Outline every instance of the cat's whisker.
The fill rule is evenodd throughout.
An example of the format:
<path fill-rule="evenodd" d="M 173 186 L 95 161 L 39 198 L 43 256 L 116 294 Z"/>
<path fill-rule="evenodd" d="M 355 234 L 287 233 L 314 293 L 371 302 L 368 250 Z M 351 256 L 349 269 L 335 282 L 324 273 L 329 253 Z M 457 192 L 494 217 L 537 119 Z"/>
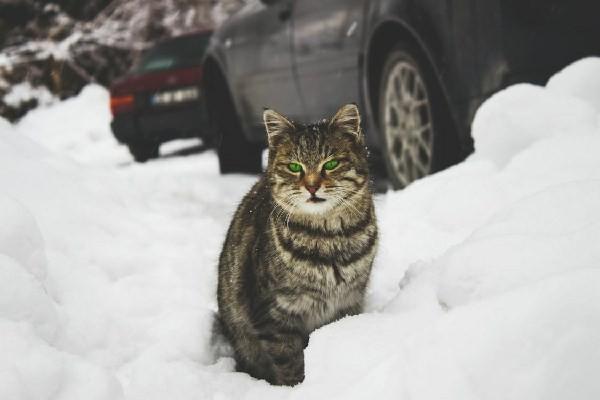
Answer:
<path fill-rule="evenodd" d="M 361 212 L 360 211 L 356 206 L 357 205 L 352 204 L 348 199 L 347 201 L 347 197 L 345 198 L 344 199 L 345 205 L 349 207 L 354 210 L 357 216 L 359 217 L 361 216 Z"/>
<path fill-rule="evenodd" d="M 282 216 L 286 218 L 286 220 L 289 220 L 289 216 L 291 215 L 291 211 L 286 209 L 282 208 L 282 212 L 279 216 L 281 217 Z M 293 209 L 294 207 L 294 205 L 290 203 L 286 203 L 287 206 Z"/>
<path fill-rule="evenodd" d="M 270 213 L 268 217 L 270 219 L 275 211 L 279 211 L 279 210 L 281 207 L 275 202 L 273 202 L 273 208 Z"/>
<path fill-rule="evenodd" d="M 275 211 L 278 210 L 278 206 L 279 207 L 275 202 L 271 211 L 268 216 L 268 219 L 271 219 L 272 216 Z"/>
<path fill-rule="evenodd" d="M 286 210 L 286 209 L 276 202 L 273 202 L 274 206 L 273 209 L 269 215 L 270 219 L 273 213 L 273 212 L 278 211 L 274 218 L 275 222 L 279 221 L 282 215 L 288 214 L 289 216 L 290 212 Z M 284 204 L 289 207 L 293 208 L 293 204 L 290 204 L 290 202 L 286 200 L 284 200 Z"/>
<path fill-rule="evenodd" d="M 349 212 L 353 214 L 354 217 L 360 218 L 360 212 L 357 208 L 343 197 L 338 195 L 337 200 L 340 202 L 337 204 L 340 204 L 346 207 Z"/>
<path fill-rule="evenodd" d="M 297 208 L 297 203 L 296 199 L 301 196 L 299 191 L 299 193 L 297 194 L 291 194 L 291 197 L 287 200 L 285 201 L 286 205 L 290 208 L 289 210 L 285 210 L 287 214 L 286 221 L 286 227 L 289 232 L 289 221 L 292 215 Z"/>
<path fill-rule="evenodd" d="M 335 204 L 335 207 L 338 207 L 342 205 L 342 199 L 340 195 L 334 195 L 332 198 Z"/>
<path fill-rule="evenodd" d="M 287 212 L 283 207 L 279 207 L 279 211 L 276 216 L 275 219 L 276 222 L 278 222 L 282 216 L 283 214 L 284 216 Z"/>
<path fill-rule="evenodd" d="M 289 232 L 289 221 L 291 216 L 291 212 L 290 214 L 289 212 L 286 220 L 286 228 Z"/>

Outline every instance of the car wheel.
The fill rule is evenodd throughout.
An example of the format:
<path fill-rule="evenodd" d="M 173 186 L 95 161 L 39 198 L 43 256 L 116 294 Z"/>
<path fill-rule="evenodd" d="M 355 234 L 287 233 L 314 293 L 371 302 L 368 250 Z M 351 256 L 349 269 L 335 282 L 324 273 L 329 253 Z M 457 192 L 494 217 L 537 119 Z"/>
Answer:
<path fill-rule="evenodd" d="M 136 162 L 145 162 L 151 159 L 159 157 L 159 143 L 157 143 L 146 141 L 136 141 L 138 142 L 128 144 L 128 147 L 133 157 Z"/>
<path fill-rule="evenodd" d="M 224 174 L 227 173 L 260 173 L 262 170 L 262 145 L 260 144 L 251 142 L 244 137 L 241 124 L 236 114 L 232 99 L 222 87 L 217 91 L 213 92 L 214 110 L 213 114 L 215 117 L 216 129 L 218 137 L 216 145 L 219 159 L 220 172 Z"/>
<path fill-rule="evenodd" d="M 400 44 L 389 53 L 384 64 L 379 90 L 379 119 L 383 156 L 390 181 L 394 189 L 402 189 L 412 182 L 442 168 L 442 150 L 439 145 L 439 130 L 442 125 L 440 103 L 434 82 L 428 74 L 424 63 L 410 45 Z"/>
<path fill-rule="evenodd" d="M 238 123 L 231 121 L 231 125 L 237 125 L 237 127 L 228 126 L 220 129 L 221 141 L 217 149 L 219 160 L 220 172 L 224 174 L 227 173 L 260 173 L 262 170 L 261 154 L 262 156 L 262 146 L 248 141 L 241 133 L 241 128 Z"/>

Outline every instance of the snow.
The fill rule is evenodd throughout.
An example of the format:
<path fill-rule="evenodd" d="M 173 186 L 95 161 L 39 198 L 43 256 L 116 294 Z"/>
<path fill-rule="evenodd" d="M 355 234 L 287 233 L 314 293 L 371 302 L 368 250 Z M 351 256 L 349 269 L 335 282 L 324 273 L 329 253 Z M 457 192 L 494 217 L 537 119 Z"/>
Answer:
<path fill-rule="evenodd" d="M 482 105 L 472 126 L 476 152 L 461 164 L 417 182 L 402 191 L 376 196 L 381 239 L 364 314 L 344 319 L 313 332 L 306 352 L 306 380 L 295 388 L 278 388 L 233 371 L 234 363 L 225 349 L 212 343 L 211 326 L 215 307 L 216 263 L 223 237 L 237 202 L 255 180 L 248 176 L 219 176 L 216 155 L 210 151 L 185 157 L 175 155 L 185 141 L 162 148 L 172 155 L 143 165 L 133 164 L 129 155 L 110 135 L 107 92 L 99 86 L 88 86 L 78 97 L 35 110 L 14 126 L 0 120 L 0 399 L 266 399 L 295 398 L 530 399 L 600 398 L 600 231 L 600 58 L 584 59 L 558 72 L 545 87 L 522 84 L 505 89 Z"/>
<path fill-rule="evenodd" d="M 569 68 L 554 75 L 548 82 L 547 87 L 554 92 L 579 98 L 587 102 L 597 110 L 600 110 L 600 80 L 592 78 L 597 72 L 600 67 L 600 58 L 596 58 L 590 57 L 573 64 Z"/>
<path fill-rule="evenodd" d="M 48 89 L 42 86 L 34 87 L 33 88 L 29 82 L 24 82 L 19 84 L 12 86 L 7 94 L 4 95 L 3 100 L 5 104 L 16 107 L 22 103 L 36 98 L 41 105 L 49 105 L 57 99 L 48 91 Z"/>
<path fill-rule="evenodd" d="M 40 107 L 30 112 L 18 122 L 15 128 L 18 132 L 30 137 L 50 150 L 62 153 L 79 162 L 98 165 L 113 165 L 117 162 L 123 162 L 131 160 L 125 147 L 117 146 L 117 142 L 111 132 L 109 122 L 111 118 L 109 106 L 109 94 L 104 88 L 98 85 L 87 85 L 76 98 L 71 98 L 52 106 Z"/>

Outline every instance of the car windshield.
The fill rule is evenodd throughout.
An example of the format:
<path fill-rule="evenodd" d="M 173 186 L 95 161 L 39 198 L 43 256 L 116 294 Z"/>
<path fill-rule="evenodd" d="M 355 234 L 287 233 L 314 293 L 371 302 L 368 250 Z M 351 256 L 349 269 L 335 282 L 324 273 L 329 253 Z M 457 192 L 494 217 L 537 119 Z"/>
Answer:
<path fill-rule="evenodd" d="M 198 65 L 201 64 L 202 58 L 210 37 L 209 33 L 194 35 L 188 35 L 161 42 L 157 44 L 145 52 L 133 69 L 134 72 L 146 72 Z"/>

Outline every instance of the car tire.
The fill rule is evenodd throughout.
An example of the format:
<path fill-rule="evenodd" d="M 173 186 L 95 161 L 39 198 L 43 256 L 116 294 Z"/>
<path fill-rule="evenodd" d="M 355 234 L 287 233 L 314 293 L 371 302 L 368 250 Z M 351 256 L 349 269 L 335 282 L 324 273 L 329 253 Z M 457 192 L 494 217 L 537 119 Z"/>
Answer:
<path fill-rule="evenodd" d="M 260 173 L 262 170 L 262 153 L 263 145 L 251 142 L 244 137 L 241 124 L 236 114 L 233 102 L 227 91 L 221 87 L 213 98 L 215 101 L 215 107 L 214 116 L 218 140 L 216 144 L 220 170 L 221 174 L 232 173 Z"/>
<path fill-rule="evenodd" d="M 142 163 L 159 156 L 159 143 L 152 142 L 146 141 L 138 141 L 133 143 L 129 143 L 128 146 L 129 150 L 133 157 L 136 162 Z"/>
<path fill-rule="evenodd" d="M 451 125 L 437 84 L 420 52 L 407 43 L 400 43 L 389 52 L 383 67 L 379 88 L 379 123 L 381 138 L 382 155 L 385 163 L 389 181 L 394 189 L 402 189 L 412 182 L 452 164 L 447 160 L 454 159 L 457 144 L 452 132 L 444 132 L 446 136 L 443 144 L 441 130 L 451 130 Z"/>
<path fill-rule="evenodd" d="M 221 137 L 221 141 L 217 149 L 220 171 L 222 174 L 233 173 L 260 173 L 262 170 L 262 146 L 248 141 L 243 136 L 241 132 L 241 127 L 234 129 L 228 127 L 220 129 Z"/>

